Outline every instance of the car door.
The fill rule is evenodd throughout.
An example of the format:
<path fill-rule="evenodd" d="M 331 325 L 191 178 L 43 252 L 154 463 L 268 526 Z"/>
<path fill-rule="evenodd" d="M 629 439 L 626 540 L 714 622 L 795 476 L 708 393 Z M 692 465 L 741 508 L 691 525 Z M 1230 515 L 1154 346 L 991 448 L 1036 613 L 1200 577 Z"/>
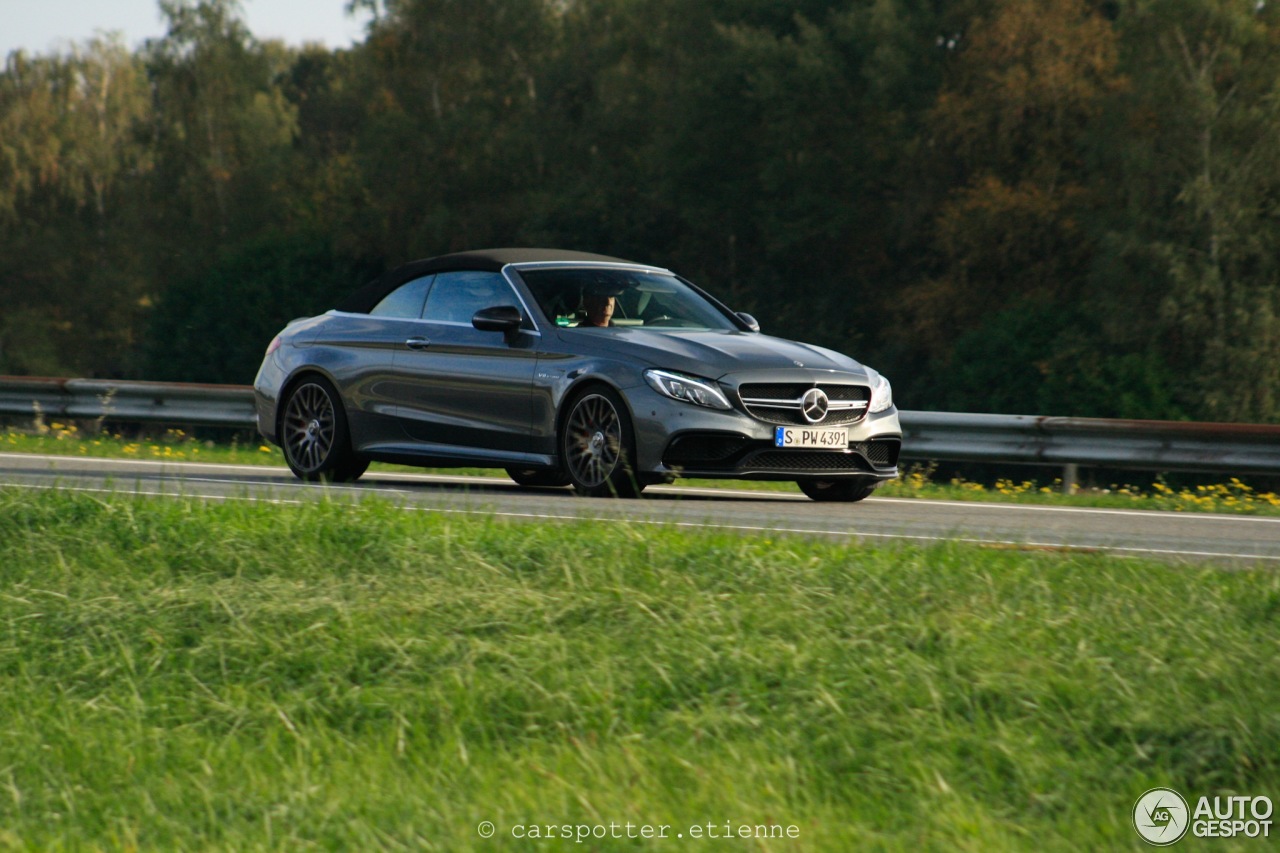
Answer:
<path fill-rule="evenodd" d="M 528 452 L 532 409 L 532 381 L 536 364 L 538 336 L 512 287 L 500 273 L 477 271 L 439 272 L 426 301 L 420 332 L 427 340 L 415 349 L 405 348 L 396 351 L 397 384 L 401 394 L 398 418 L 412 439 L 435 446 L 504 453 Z M 476 311 L 501 305 L 519 306 L 525 317 L 525 328 L 511 335 L 476 330 L 471 321 Z"/>
<path fill-rule="evenodd" d="M 346 405 L 353 441 L 357 448 L 401 438 L 397 410 L 402 392 L 393 368 L 396 353 L 422 334 L 421 310 L 435 276 L 427 275 L 403 283 L 384 298 L 367 314 L 334 313 L 320 328 L 318 335 L 311 343 L 317 363 L 326 368 L 336 381 Z"/>

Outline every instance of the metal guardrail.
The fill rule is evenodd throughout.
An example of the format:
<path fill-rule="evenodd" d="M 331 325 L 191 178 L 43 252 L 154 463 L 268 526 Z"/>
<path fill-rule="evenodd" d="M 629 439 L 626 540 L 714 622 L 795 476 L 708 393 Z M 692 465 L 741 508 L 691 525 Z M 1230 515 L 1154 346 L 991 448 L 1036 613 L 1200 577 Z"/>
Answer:
<path fill-rule="evenodd" d="M 1280 426 L 902 411 L 900 417 L 904 432 L 903 459 L 1014 463 L 1063 467 L 1065 488 L 1075 483 L 1079 466 L 1244 475 L 1280 475 Z M 0 416 L 41 417 L 46 421 L 103 419 L 121 422 L 152 422 L 251 429 L 256 427 L 252 387 L 240 386 L 75 379 L 0 377 Z"/>
<path fill-rule="evenodd" d="M 1068 488 L 1077 480 L 1078 467 L 1087 466 L 1158 471 L 1199 472 L 1234 475 L 1280 475 L 1280 425 L 1267 425 L 925 412 L 901 412 L 904 437 L 902 456 L 909 459 L 1016 463 L 1064 467 L 1064 487 Z"/>
<path fill-rule="evenodd" d="M 121 422 L 150 422 L 252 429 L 256 427 L 252 387 L 246 386 L 77 379 L 55 379 L 0 376 L 0 416 L 42 417 L 45 421 L 103 419 Z"/>

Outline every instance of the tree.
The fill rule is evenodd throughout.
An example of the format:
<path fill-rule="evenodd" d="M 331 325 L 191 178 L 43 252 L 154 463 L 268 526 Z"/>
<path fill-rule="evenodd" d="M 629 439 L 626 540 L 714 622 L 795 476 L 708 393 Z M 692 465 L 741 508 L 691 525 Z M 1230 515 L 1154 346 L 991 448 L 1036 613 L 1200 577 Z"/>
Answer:
<path fill-rule="evenodd" d="M 292 319 L 319 314 L 333 307 L 340 299 L 375 276 L 379 267 L 334 253 L 329 240 L 317 235 L 265 236 L 227 250 L 214 263 L 191 270 L 173 283 L 152 317 L 147 349 L 147 376 L 152 379 L 240 384 L 251 384 L 270 339 Z"/>
<path fill-rule="evenodd" d="M 1117 35 L 1110 21 L 1086 0 L 1058 0 L 1032 5 L 1012 0 L 995 0 L 955 38 L 954 58 L 931 112 L 932 167 L 949 187 L 934 220 L 935 271 L 906 292 L 903 301 L 908 326 L 927 358 L 936 394 L 945 395 L 952 371 L 961 368 L 953 346 L 965 334 L 991 334 L 1018 311 L 1058 314 L 1064 325 L 1033 324 L 1038 340 L 1026 343 L 1037 351 L 1043 380 L 1076 368 L 1073 362 L 1052 358 L 1060 335 L 1080 335 L 1067 318 L 1089 323 L 1089 316 L 1066 310 L 1081 298 L 1094 247 L 1088 223 L 1100 203 L 1088 154 L 1091 128 L 1126 82 L 1118 70 Z M 1037 403 L 1032 393 L 1011 398 L 1004 388 L 993 387 L 987 395 L 979 391 L 962 406 L 967 409 L 1016 407 L 1027 411 Z"/>
<path fill-rule="evenodd" d="M 940 157 L 951 164 L 954 184 L 936 219 L 937 241 L 946 265 L 935 286 L 922 292 L 921 328 L 932 337 L 981 317 L 990 302 L 1000 306 L 1024 297 L 1054 299 L 1070 295 L 1084 250 L 1078 217 L 1089 202 L 1083 136 L 1111 93 L 1123 85 L 1116 68 L 1116 38 L 1110 24 L 1083 0 L 1059 0 L 1033 5 L 1006 0 L 996 3 L 989 16 L 974 19 L 956 57 L 956 64 L 933 109 L 933 126 Z"/>
<path fill-rule="evenodd" d="M 150 155 L 138 132 L 149 116 L 150 104 L 141 64 L 116 38 L 98 37 L 64 55 L 31 59 L 20 53 L 12 54 L 0 79 L 0 279 L 0 296 L 7 308 L 0 322 L 0 370 L 33 373 L 93 372 L 120 373 L 128 368 L 147 285 L 139 258 L 128 239 L 133 229 L 131 197 L 150 166 Z"/>
<path fill-rule="evenodd" d="M 1182 395 L 1201 417 L 1228 420 L 1274 421 L 1280 418 L 1280 267 L 1273 249 L 1280 237 L 1280 152 L 1272 142 L 1280 131 L 1280 106 L 1275 85 L 1280 76 L 1280 10 L 1273 4 L 1239 0 L 1180 0 L 1165 3 L 1125 2 L 1118 22 L 1126 36 L 1126 62 L 1135 87 L 1122 106 L 1133 120 L 1120 148 L 1128 179 L 1123 184 L 1129 207 L 1142 211 L 1112 232 L 1110 246 L 1119 268 L 1139 271 L 1154 309 L 1141 324 L 1167 361 L 1185 373 Z"/>
<path fill-rule="evenodd" d="M 351 149 L 372 206 L 371 214 L 356 224 L 364 242 L 392 261 L 464 248 L 512 242 L 525 208 L 524 194 L 543 177 L 545 136 L 537 129 L 543 95 L 538 78 L 542 55 L 555 41 L 549 4 L 543 0 L 391 0 L 374 24 L 368 41 L 357 53 L 352 71 L 367 108 Z"/>
<path fill-rule="evenodd" d="M 160 6 L 170 25 L 166 37 L 148 43 L 145 52 L 149 74 L 155 88 L 156 107 L 153 144 L 156 154 L 156 181 L 153 188 L 156 207 L 172 234 L 179 234 L 196 257 L 216 250 L 218 243 L 254 235 L 264 227 L 278 227 L 287 210 L 288 176 L 295 173 L 291 156 L 296 127 L 296 109 L 285 97 L 279 83 L 293 57 L 281 45 L 258 44 L 241 20 L 238 0 L 160 0 Z"/>

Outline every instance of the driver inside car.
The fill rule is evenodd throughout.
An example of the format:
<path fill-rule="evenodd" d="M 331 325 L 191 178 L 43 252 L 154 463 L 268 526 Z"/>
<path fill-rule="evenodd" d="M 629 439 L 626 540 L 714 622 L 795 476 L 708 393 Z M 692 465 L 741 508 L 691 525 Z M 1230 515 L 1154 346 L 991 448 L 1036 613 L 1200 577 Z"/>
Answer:
<path fill-rule="evenodd" d="M 581 328 L 588 327 L 608 327 L 612 325 L 615 311 L 619 309 L 618 298 L 623 292 L 624 288 L 612 282 L 593 282 L 583 288 L 581 295 L 577 326 Z M 625 310 L 620 316 L 627 317 Z"/>
<path fill-rule="evenodd" d="M 588 326 L 605 327 L 610 325 L 616 305 L 616 296 L 593 293 L 585 296 L 583 300 L 585 316 L 578 325 L 584 327 Z"/>

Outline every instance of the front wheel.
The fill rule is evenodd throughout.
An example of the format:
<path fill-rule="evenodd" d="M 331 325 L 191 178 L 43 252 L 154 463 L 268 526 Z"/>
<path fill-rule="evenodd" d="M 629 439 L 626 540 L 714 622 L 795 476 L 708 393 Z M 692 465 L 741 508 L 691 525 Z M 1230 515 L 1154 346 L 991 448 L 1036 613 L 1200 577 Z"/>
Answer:
<path fill-rule="evenodd" d="M 815 501 L 824 502 L 832 501 L 847 502 L 853 502 L 860 501 L 872 494 L 876 487 L 874 484 L 870 485 L 854 480 L 819 480 L 808 479 L 796 481 L 803 493 Z"/>
<path fill-rule="evenodd" d="M 598 387 L 588 390 L 569 401 L 559 440 L 560 453 L 564 471 L 575 490 L 581 495 L 593 497 L 637 497 L 644 486 L 638 480 L 633 469 L 635 441 L 628 413 L 622 398 L 610 389 Z"/>
<path fill-rule="evenodd" d="M 305 481 L 345 482 L 357 479 L 368 468 L 368 461 L 357 457 L 351 450 L 348 424 L 338 393 L 332 384 L 320 377 L 309 377 L 291 389 L 285 402 L 281 419 L 280 437 L 286 461 L 295 475 Z"/>

